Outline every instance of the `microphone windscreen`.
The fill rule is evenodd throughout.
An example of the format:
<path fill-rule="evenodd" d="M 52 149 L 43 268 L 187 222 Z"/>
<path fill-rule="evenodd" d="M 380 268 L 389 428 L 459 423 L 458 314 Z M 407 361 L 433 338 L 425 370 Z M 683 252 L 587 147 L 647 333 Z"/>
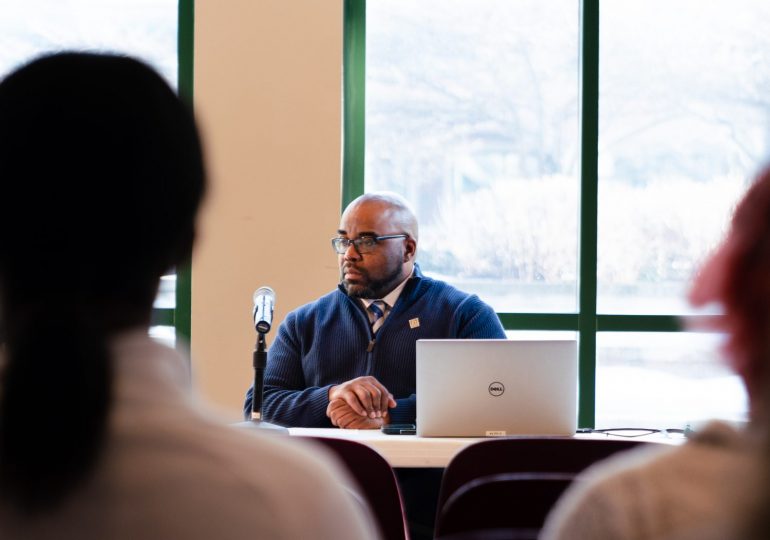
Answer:
<path fill-rule="evenodd" d="M 256 304 L 258 298 L 261 296 L 267 296 L 274 304 L 275 300 L 275 293 L 273 289 L 266 286 L 264 286 L 259 288 L 254 292 L 253 296 L 253 300 Z"/>

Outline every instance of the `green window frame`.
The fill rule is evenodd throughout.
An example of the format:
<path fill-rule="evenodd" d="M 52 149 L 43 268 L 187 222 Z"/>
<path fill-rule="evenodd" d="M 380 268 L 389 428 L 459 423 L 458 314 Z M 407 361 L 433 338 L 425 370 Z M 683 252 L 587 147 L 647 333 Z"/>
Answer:
<path fill-rule="evenodd" d="M 582 0 L 580 4 L 579 127 L 581 152 L 580 177 L 578 313 L 497 313 L 506 330 L 575 331 L 578 337 L 579 385 L 578 422 L 580 428 L 595 428 L 597 332 L 678 332 L 684 330 L 680 318 L 674 315 L 618 315 L 597 313 L 597 234 L 598 188 L 599 62 L 599 0 Z M 344 9 L 343 68 L 343 127 L 342 208 L 364 191 L 365 111 L 366 0 L 345 0 Z M 705 319 L 709 316 L 697 316 L 689 319 Z"/>
<path fill-rule="evenodd" d="M 156 326 L 174 326 L 177 344 L 189 343 L 191 336 L 191 263 L 189 259 L 176 269 L 175 308 L 154 308 L 152 312 L 151 325 Z M 178 92 L 182 100 L 192 105 L 193 99 L 193 79 L 194 17 L 194 0 L 179 0 L 178 9 L 178 35 L 177 40 L 178 62 Z"/>

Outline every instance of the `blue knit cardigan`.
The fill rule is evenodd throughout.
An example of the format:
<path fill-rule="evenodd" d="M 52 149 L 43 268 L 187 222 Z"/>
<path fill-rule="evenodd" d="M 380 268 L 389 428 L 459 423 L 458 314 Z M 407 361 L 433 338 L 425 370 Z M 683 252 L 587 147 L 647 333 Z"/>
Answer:
<path fill-rule="evenodd" d="M 506 338 L 504 330 L 495 312 L 475 295 L 469 295 L 444 282 L 424 277 L 416 265 L 415 270 L 376 336 L 372 335 L 367 315 L 359 300 L 349 297 L 342 287 L 288 314 L 279 328 L 275 342 L 269 348 L 265 373 L 262 414 L 266 421 L 293 427 L 333 427 L 326 413 L 329 387 L 363 375 L 372 375 L 396 397 L 397 407 L 390 410 L 391 423 L 414 423 L 416 410 L 415 395 L 415 342 L 419 339 L 456 338 Z M 246 418 L 250 418 L 252 389 L 248 390 L 245 405 Z"/>

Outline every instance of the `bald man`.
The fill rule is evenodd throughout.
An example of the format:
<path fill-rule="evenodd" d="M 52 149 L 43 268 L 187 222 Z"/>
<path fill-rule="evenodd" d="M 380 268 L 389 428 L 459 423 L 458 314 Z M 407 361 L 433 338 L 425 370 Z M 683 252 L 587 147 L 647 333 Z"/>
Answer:
<path fill-rule="evenodd" d="M 417 221 L 407 202 L 396 193 L 374 192 L 357 197 L 344 211 L 336 237 L 331 240 L 340 265 L 340 282 L 336 290 L 288 314 L 279 328 L 277 337 L 269 351 L 264 383 L 263 415 L 268 421 L 292 427 L 333 427 L 360 429 L 376 429 L 387 423 L 415 423 L 415 344 L 418 339 L 457 338 L 505 338 L 505 333 L 494 311 L 477 297 L 460 291 L 445 283 L 423 276 L 415 260 L 418 238 Z M 247 392 L 245 407 L 246 418 L 250 417 L 252 389 Z"/>

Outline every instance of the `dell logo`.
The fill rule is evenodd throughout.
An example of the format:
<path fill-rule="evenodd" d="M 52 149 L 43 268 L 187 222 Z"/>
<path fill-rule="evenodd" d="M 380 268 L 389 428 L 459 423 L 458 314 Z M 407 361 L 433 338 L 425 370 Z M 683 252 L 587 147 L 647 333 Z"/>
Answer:
<path fill-rule="evenodd" d="M 488 390 L 491 395 L 496 397 L 501 395 L 504 393 L 505 389 L 504 385 L 500 382 L 493 382 L 489 385 Z"/>

